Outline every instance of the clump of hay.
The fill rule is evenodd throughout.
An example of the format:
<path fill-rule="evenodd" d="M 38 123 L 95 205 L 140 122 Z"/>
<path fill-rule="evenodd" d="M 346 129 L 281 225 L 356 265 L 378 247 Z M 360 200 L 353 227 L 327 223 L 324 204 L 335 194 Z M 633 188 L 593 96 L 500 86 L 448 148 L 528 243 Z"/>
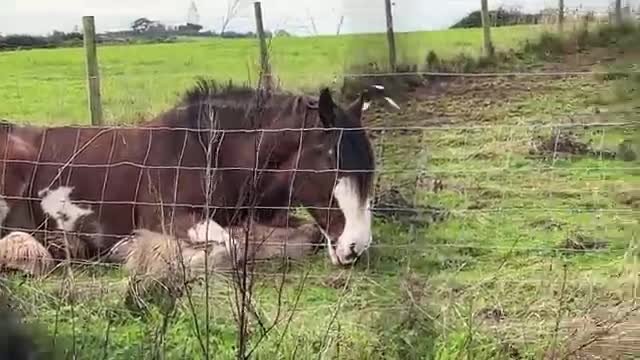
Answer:
<path fill-rule="evenodd" d="M 174 306 L 177 299 L 182 296 L 190 282 L 196 278 L 199 267 L 204 249 L 198 248 L 187 242 L 172 236 L 143 229 L 135 231 L 135 236 L 129 239 L 129 244 L 119 246 L 128 247 L 124 265 L 130 276 L 126 299 L 127 306 L 139 309 L 148 307 L 147 302 L 157 303 L 164 308 L 170 308 Z M 223 246 L 209 253 L 209 266 L 215 266 L 226 254 L 226 250 Z"/>
<path fill-rule="evenodd" d="M 118 245 L 113 257 L 118 258 L 124 257 L 124 266 L 130 277 L 126 300 L 127 305 L 138 309 L 147 307 L 147 302 L 160 303 L 160 306 L 174 306 L 176 300 L 183 295 L 187 287 L 203 276 L 207 272 L 227 272 L 234 269 L 236 264 L 278 258 L 298 259 L 314 251 L 317 244 L 322 243 L 322 233 L 313 225 L 309 224 L 296 228 L 276 228 L 263 225 L 253 224 L 248 227 L 234 227 L 227 230 L 235 245 L 228 247 L 224 244 L 213 242 L 192 242 L 149 230 L 138 230 L 133 237 Z"/>
<path fill-rule="evenodd" d="M 54 266 L 54 261 L 51 255 L 44 246 L 28 233 L 16 231 L 9 234 L 0 240 L 0 270 L 8 270 L 24 272 L 33 276 L 41 276 L 50 272 Z"/>

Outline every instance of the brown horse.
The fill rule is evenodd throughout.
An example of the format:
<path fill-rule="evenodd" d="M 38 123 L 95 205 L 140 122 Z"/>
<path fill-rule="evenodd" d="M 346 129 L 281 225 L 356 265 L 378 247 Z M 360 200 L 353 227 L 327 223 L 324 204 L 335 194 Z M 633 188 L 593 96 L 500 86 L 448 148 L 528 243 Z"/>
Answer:
<path fill-rule="evenodd" d="M 318 98 L 282 93 L 268 93 L 246 87 L 219 85 L 212 81 L 201 80 L 186 94 L 178 105 L 136 128 L 100 127 L 54 127 L 42 128 L 4 124 L 0 133 L 1 170 L 0 224 L 12 230 L 34 230 L 48 234 L 58 232 L 80 234 L 86 253 L 70 255 L 85 258 L 103 257 L 120 241 L 139 228 L 165 232 L 197 242 L 217 239 L 211 229 L 235 226 L 250 218 L 262 223 L 280 227 L 295 226 L 299 222 L 287 213 L 293 206 L 302 206 L 308 210 L 326 238 L 331 259 L 334 264 L 351 264 L 369 247 L 372 238 L 370 201 L 375 165 L 371 144 L 362 126 L 362 113 L 374 97 L 381 96 L 396 106 L 379 86 L 371 87 L 345 109 L 335 103 L 329 90 L 323 88 Z M 56 259 L 69 255 L 67 247 L 48 247 Z"/>

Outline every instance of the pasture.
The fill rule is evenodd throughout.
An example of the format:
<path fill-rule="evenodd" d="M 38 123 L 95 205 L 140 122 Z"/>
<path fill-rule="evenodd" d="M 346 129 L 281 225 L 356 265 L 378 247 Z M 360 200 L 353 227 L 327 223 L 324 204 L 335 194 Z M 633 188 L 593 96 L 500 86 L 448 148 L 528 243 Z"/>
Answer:
<path fill-rule="evenodd" d="M 105 120 L 111 123 L 133 122 L 161 111 L 174 103 L 178 94 L 191 85 L 197 76 L 206 76 L 223 80 L 232 79 L 241 82 L 256 82 L 259 58 L 257 42 L 251 39 L 226 40 L 214 39 L 176 43 L 127 46 L 107 46 L 99 48 L 99 57 Z M 0 63 L 2 87 L 0 93 L 3 100 L 0 116 L 15 120 L 53 124 L 86 123 L 87 119 L 84 50 L 79 48 L 0 53 Z M 387 61 L 385 36 L 355 35 L 351 36 L 330 36 L 311 38 L 275 38 L 270 45 L 273 68 L 285 88 L 317 92 L 318 85 L 331 83 L 336 76 L 340 76 L 348 65 L 375 62 L 384 65 Z M 429 50 L 434 50 L 442 57 L 452 56 L 462 52 L 477 56 L 482 50 L 482 33 L 475 29 L 398 34 L 398 59 L 412 63 L 422 64 Z M 542 28 L 529 26 L 494 29 L 495 46 L 505 49 L 518 46 L 521 41 L 538 35 Z"/>
<path fill-rule="evenodd" d="M 396 113 L 376 106 L 367 116 L 367 126 L 392 129 L 373 132 L 379 167 L 379 194 L 400 193 L 411 213 L 396 211 L 396 217 L 375 217 L 373 248 L 352 268 L 338 269 L 329 264 L 325 250 L 303 263 L 262 265 L 256 275 L 255 306 L 266 325 L 252 319 L 251 346 L 257 344 L 256 358 L 417 359 L 527 359 L 591 354 L 610 358 L 639 355 L 640 318 L 637 314 L 640 245 L 638 148 L 640 144 L 637 110 L 640 105 L 640 78 L 584 75 L 574 77 L 460 78 L 416 90 Z M 199 358 L 207 346 L 213 359 L 233 359 L 237 328 L 232 313 L 234 295 L 224 275 L 211 276 L 206 294 L 202 284 L 178 303 L 177 311 L 166 317 L 159 308 L 143 317 L 124 307 L 125 274 L 115 267 L 78 265 L 71 276 L 61 272 L 41 281 L 11 276 L 5 285 L 22 311 L 56 337 L 56 349 L 76 352 L 79 358 Z M 258 56 L 253 40 L 215 41 L 129 47 L 113 46 L 100 49 L 105 114 L 109 122 L 133 123 L 174 103 L 177 94 L 192 83 L 194 75 L 245 80 Z M 50 124 L 86 123 L 87 115 L 81 48 L 0 53 L 0 118 Z M 286 88 L 308 90 L 331 81 L 349 63 L 370 55 L 351 51 L 362 37 L 324 37 L 312 39 L 275 39 L 273 45 L 274 68 Z M 444 57 L 463 51 L 478 54 L 482 37 L 477 29 L 402 35 L 399 44 L 405 58 L 419 62 L 431 47 Z M 638 49 L 623 50 L 613 61 L 607 48 L 595 50 L 536 65 L 544 71 L 637 69 Z M 495 43 L 500 47 L 518 47 L 518 42 L 538 32 L 520 27 L 493 29 Z M 379 43 L 378 59 L 384 59 L 384 37 L 367 39 L 363 44 Z M 262 329 L 276 319 L 281 322 L 258 344 Z M 384 208 L 399 204 L 397 199 L 383 198 L 378 205 Z"/>

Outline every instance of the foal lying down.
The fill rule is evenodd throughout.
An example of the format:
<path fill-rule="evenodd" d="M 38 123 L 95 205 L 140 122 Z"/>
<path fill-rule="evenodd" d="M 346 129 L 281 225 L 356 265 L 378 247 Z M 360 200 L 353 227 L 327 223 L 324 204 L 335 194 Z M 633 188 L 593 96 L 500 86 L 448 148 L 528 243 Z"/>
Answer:
<path fill-rule="evenodd" d="M 107 257 L 110 262 L 123 264 L 131 275 L 144 275 L 165 277 L 172 273 L 180 272 L 189 277 L 198 277 L 206 271 L 229 271 L 237 264 L 278 258 L 299 259 L 311 254 L 322 241 L 322 233 L 312 224 L 307 224 L 294 228 L 273 227 L 254 223 L 249 226 L 224 228 L 211 221 L 206 229 L 193 229 L 187 238 L 180 238 L 144 229 L 135 230 L 134 235 L 126 238 L 114 247 Z M 41 243 L 29 234 L 21 232 L 14 232 L 0 239 L 0 270 L 20 271 L 37 276 L 45 275 L 55 269 L 54 258 Z"/>

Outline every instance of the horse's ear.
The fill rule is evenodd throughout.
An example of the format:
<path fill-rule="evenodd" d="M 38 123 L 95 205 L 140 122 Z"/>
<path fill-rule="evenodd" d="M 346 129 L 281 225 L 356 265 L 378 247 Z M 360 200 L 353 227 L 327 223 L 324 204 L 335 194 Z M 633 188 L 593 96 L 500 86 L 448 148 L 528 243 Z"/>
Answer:
<path fill-rule="evenodd" d="M 390 105 L 397 110 L 401 110 L 398 104 L 386 94 L 384 86 L 380 85 L 369 85 L 366 89 L 362 91 L 358 99 L 353 102 L 349 107 L 350 113 L 360 122 L 362 122 L 362 115 L 370 106 L 372 101 L 376 99 L 382 99 L 386 101 L 386 103 Z"/>
<path fill-rule="evenodd" d="M 332 98 L 330 90 L 327 88 L 323 88 L 320 93 L 318 105 L 319 117 L 325 127 L 330 128 L 334 127 L 335 123 L 335 104 Z"/>

